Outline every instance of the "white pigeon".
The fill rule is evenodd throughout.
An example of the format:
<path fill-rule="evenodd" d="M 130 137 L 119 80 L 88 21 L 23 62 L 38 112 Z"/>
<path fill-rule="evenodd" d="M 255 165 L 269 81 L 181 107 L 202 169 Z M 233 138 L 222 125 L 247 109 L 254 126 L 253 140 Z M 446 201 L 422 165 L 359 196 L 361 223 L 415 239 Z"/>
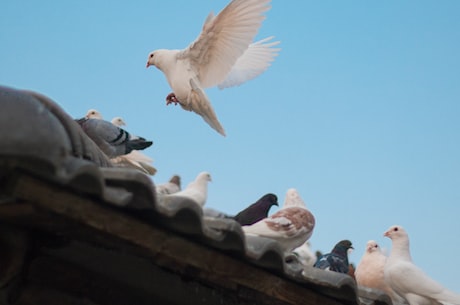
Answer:
<path fill-rule="evenodd" d="M 124 120 L 122 119 L 124 118 L 118 117 L 114 117 L 111 121 L 111 123 L 119 127 L 124 126 L 126 126 L 126 124 Z"/>
<path fill-rule="evenodd" d="M 311 249 L 310 242 L 308 241 L 302 245 L 296 248 L 292 251 L 297 257 L 300 262 L 303 266 L 313 266 L 317 259 L 316 255 L 315 255 Z"/>
<path fill-rule="evenodd" d="M 167 105 L 171 103 L 180 104 L 183 109 L 194 112 L 201 116 L 211 127 L 225 137 L 225 132 L 218 119 L 208 98 L 203 89 L 216 86 L 223 88 L 239 85 L 258 76 L 266 70 L 280 49 L 271 48 L 280 42 L 267 42 L 274 37 L 271 37 L 252 43 L 265 17 L 263 14 L 270 9 L 269 0 L 233 0 L 216 16 L 211 12 L 205 21 L 201 32 L 196 40 L 183 50 L 170 50 L 162 49 L 151 52 L 148 56 L 147 67 L 153 65 L 163 72 L 173 92 L 166 97 Z"/>
<path fill-rule="evenodd" d="M 381 248 L 375 240 L 369 240 L 366 245 L 366 249 L 360 261 L 355 270 L 354 274 L 358 285 L 370 288 L 382 290 L 393 300 L 393 303 L 405 303 L 405 300 L 394 292 L 393 289 L 386 284 L 384 278 L 384 269 L 387 258 L 381 250 Z"/>
<path fill-rule="evenodd" d="M 179 175 L 173 175 L 168 182 L 161 184 L 157 185 L 156 188 L 156 192 L 160 194 L 171 194 L 179 192 L 181 189 L 181 180 Z"/>
<path fill-rule="evenodd" d="M 102 120 L 103 118 L 101 114 L 98 110 L 94 109 L 89 109 L 86 114 L 85 117 L 89 119 L 98 119 Z M 121 126 L 116 126 L 119 127 Z"/>
<path fill-rule="evenodd" d="M 283 207 L 276 213 L 251 225 L 241 227 L 246 235 L 253 235 L 271 238 L 278 241 L 284 251 L 289 252 L 305 243 L 312 235 L 315 224 L 315 219 L 313 215 L 306 207 L 305 203 L 299 195 L 296 189 L 292 188 L 287 191 Z"/>
<path fill-rule="evenodd" d="M 177 197 L 177 196 L 181 197 L 185 197 L 190 199 L 197 203 L 202 207 L 204 206 L 207 200 L 207 194 L 208 182 L 212 181 L 211 176 L 208 172 L 202 172 L 197 175 L 194 181 L 190 182 L 184 189 L 176 193 L 170 194 L 165 195 L 165 197 L 170 197 L 172 196 Z"/>
<path fill-rule="evenodd" d="M 408 233 L 400 225 L 396 225 L 389 228 L 383 235 L 392 239 L 392 248 L 384 269 L 384 274 L 385 282 L 397 293 L 408 301 L 410 305 L 430 304 L 460 304 L 460 295 L 447 289 L 432 279 L 420 268 L 413 263 L 411 258 Z"/>

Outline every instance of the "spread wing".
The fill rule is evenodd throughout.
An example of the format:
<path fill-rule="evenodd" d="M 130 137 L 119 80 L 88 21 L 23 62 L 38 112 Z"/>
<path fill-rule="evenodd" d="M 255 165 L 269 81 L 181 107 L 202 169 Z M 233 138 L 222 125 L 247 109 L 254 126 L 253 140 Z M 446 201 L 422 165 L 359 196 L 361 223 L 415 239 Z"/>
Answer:
<path fill-rule="evenodd" d="M 268 4 L 271 0 L 233 0 L 230 4 L 225 7 L 217 16 L 209 15 L 204 24 L 201 32 L 197 39 L 177 55 L 179 59 L 188 59 L 198 76 L 202 87 L 210 87 L 215 86 L 223 81 L 239 57 L 244 53 L 255 37 L 262 22 L 265 18 L 262 14 L 270 8 Z"/>
<path fill-rule="evenodd" d="M 239 57 L 224 81 L 218 85 L 219 89 L 223 89 L 229 87 L 238 86 L 247 81 L 255 78 L 264 72 L 274 60 L 281 48 L 272 48 L 280 43 L 279 41 L 271 42 L 267 42 L 273 38 L 273 36 L 269 37 L 251 44 L 243 54 L 243 55 Z"/>

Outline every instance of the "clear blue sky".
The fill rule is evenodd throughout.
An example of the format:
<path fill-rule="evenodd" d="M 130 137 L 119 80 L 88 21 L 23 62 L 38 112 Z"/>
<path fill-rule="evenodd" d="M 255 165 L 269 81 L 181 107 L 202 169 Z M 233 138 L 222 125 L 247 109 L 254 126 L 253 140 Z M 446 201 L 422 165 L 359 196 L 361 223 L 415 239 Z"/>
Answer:
<path fill-rule="evenodd" d="M 381 235 L 390 225 L 401 224 L 409 231 L 413 259 L 434 279 L 460 293 L 458 256 L 460 227 L 460 33 L 460 1 L 286 1 L 274 0 L 257 38 L 273 35 L 282 42 L 282 51 L 268 71 L 260 77 L 241 86 L 220 91 L 214 88 L 207 91 L 216 112 L 227 133 L 226 139 L 216 133 L 198 116 L 173 106 L 165 107 L 165 96 L 171 91 L 163 75 L 156 67 L 145 68 L 148 52 L 160 48 L 183 48 L 196 38 L 207 15 L 212 10 L 217 13 L 227 4 L 227 0 L 117 1 L 23 1 L 7 0 L 2 2 L 0 13 L 0 84 L 20 88 L 36 90 L 54 99 L 73 117 L 82 117 L 89 108 L 97 108 L 107 120 L 119 115 L 125 119 L 129 131 L 154 140 L 154 146 L 144 152 L 153 158 L 158 171 L 153 182 L 162 183 L 174 174 L 181 174 L 184 186 L 204 169 L 212 174 L 207 205 L 233 215 L 268 192 L 277 194 L 281 203 L 288 188 L 296 187 L 316 217 L 317 225 L 311 240 L 313 248 L 327 253 L 338 240 L 349 238 L 356 248 L 350 260 L 358 264 L 368 239 L 374 239 L 389 251 L 392 243 Z"/>

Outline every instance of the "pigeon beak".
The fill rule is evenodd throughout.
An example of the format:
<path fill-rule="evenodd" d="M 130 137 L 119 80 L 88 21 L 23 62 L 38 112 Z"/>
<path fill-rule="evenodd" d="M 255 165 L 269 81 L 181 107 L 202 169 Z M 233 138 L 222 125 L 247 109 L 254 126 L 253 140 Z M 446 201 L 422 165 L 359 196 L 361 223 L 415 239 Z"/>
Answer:
<path fill-rule="evenodd" d="M 146 67 L 147 68 L 151 65 L 149 64 L 151 63 L 147 62 Z"/>
<path fill-rule="evenodd" d="M 389 235 L 389 231 L 384 232 L 384 235 L 382 236 L 389 237 L 390 233 Z"/>

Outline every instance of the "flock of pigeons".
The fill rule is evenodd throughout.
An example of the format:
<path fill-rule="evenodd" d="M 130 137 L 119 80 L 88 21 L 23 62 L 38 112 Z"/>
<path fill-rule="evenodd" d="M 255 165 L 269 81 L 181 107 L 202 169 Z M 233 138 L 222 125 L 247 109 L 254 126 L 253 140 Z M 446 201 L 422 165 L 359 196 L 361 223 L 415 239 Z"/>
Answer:
<path fill-rule="evenodd" d="M 408 233 L 400 226 L 392 226 L 383 234 L 392 240 L 392 250 L 388 257 L 383 254 L 378 244 L 374 241 L 368 241 L 365 253 L 354 271 L 348 260 L 348 253 L 353 247 L 349 240 L 339 241 L 328 254 L 314 255 L 310 249 L 308 241 L 313 233 L 315 225 L 315 217 L 308 209 L 296 189 L 291 188 L 287 191 L 283 205 L 276 213 L 269 215 L 270 208 L 274 205 L 278 205 L 278 197 L 274 194 L 268 193 L 233 217 L 209 208 L 204 208 L 207 198 L 207 187 L 211 177 L 208 172 L 202 172 L 182 190 L 180 177 L 175 175 L 166 183 L 157 185 L 155 189 L 159 200 L 166 202 L 173 198 L 187 198 L 195 202 L 203 209 L 205 217 L 220 217 L 233 219 L 240 224 L 245 235 L 265 237 L 276 240 L 288 258 L 296 257 L 305 267 L 304 272 L 308 272 L 307 266 L 352 275 L 360 286 L 379 289 L 387 293 L 395 303 L 408 304 L 460 304 L 460 295 L 450 291 L 434 281 L 413 263 L 410 254 Z M 263 13 L 269 9 L 269 0 L 232 0 L 216 17 L 211 13 L 207 18 L 197 39 L 184 50 L 157 50 L 149 54 L 147 67 L 154 65 L 164 73 L 173 92 L 166 97 L 167 105 L 172 103 L 181 105 L 183 109 L 197 113 L 215 130 L 225 136 L 225 132 L 218 119 L 203 88 L 215 86 L 222 88 L 238 85 L 257 76 L 267 69 L 280 49 L 272 48 L 280 42 L 269 42 L 272 37 L 256 42 L 252 42 L 264 18 Z M 76 120 L 84 131 L 110 159 L 115 166 L 134 168 L 146 174 L 153 175 L 157 172 L 152 164 L 153 160 L 140 152 L 154 143 L 141 137 L 130 134 L 120 127 L 126 125 L 122 118 L 116 117 L 110 122 L 105 120 L 97 110 L 91 109 L 82 119 Z"/>
<path fill-rule="evenodd" d="M 313 233 L 315 225 L 315 217 L 307 208 L 305 203 L 296 189 L 292 188 L 287 190 L 283 205 L 277 212 L 269 215 L 270 208 L 274 205 L 278 206 L 278 200 L 276 195 L 271 193 L 263 195 L 260 199 L 235 215 L 231 216 L 209 208 L 204 208 L 207 197 L 207 186 L 212 177 L 206 172 L 202 172 L 182 191 L 179 176 L 173 176 L 169 182 L 157 186 L 158 196 L 164 198 L 180 196 L 188 198 L 198 203 L 203 209 L 204 216 L 209 217 L 234 219 L 240 224 L 245 235 L 259 236 L 276 240 L 284 252 L 286 259 L 294 257 L 305 266 L 304 273 L 311 267 L 350 275 L 354 278 L 359 286 L 376 289 L 386 292 L 395 304 L 425 305 L 454 304 L 460 304 L 460 295 L 448 290 L 432 279 L 421 269 L 412 262 L 409 246 L 409 236 L 403 227 L 398 225 L 391 226 L 383 235 L 392 240 L 392 248 L 389 256 L 384 255 L 377 243 L 372 240 L 368 242 L 363 256 L 355 270 L 348 260 L 348 252 L 353 248 L 351 240 L 341 240 L 333 248 L 330 253 L 314 255 L 310 249 L 308 241 Z"/>

